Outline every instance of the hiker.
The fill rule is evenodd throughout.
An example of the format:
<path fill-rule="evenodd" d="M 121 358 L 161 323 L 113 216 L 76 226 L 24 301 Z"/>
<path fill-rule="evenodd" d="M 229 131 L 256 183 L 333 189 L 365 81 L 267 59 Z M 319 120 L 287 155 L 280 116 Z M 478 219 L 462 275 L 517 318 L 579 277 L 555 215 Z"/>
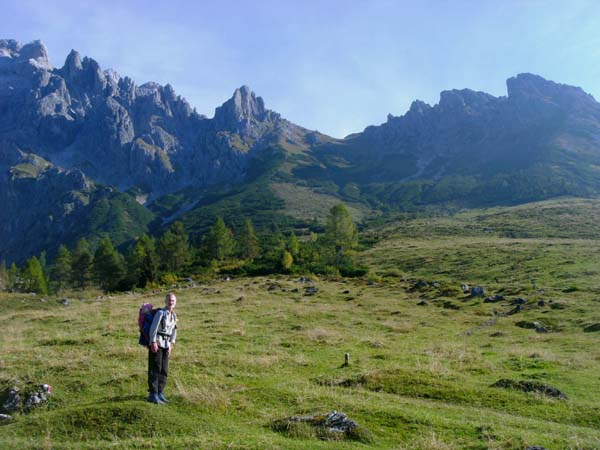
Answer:
<path fill-rule="evenodd" d="M 169 360 L 170 355 L 174 344 L 176 340 L 177 322 L 176 314 L 173 310 L 177 301 L 176 297 L 173 293 L 169 293 L 165 299 L 165 307 L 156 311 L 153 318 L 149 333 L 148 376 L 149 396 L 147 401 L 157 404 L 163 404 L 169 401 L 164 395 L 164 389 L 167 381 Z"/>

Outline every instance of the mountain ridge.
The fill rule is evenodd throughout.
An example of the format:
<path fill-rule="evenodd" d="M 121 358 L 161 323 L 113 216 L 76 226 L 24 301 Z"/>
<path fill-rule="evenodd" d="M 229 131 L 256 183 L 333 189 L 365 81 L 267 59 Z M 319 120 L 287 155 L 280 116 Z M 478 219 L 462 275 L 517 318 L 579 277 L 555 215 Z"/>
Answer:
<path fill-rule="evenodd" d="M 323 214 L 313 200 L 354 202 L 366 212 L 409 211 L 432 207 L 450 210 L 481 205 L 519 203 L 564 195 L 587 196 L 600 194 L 600 103 L 580 88 L 556 83 L 532 74 L 520 74 L 507 80 L 507 95 L 498 97 L 468 89 L 441 91 L 439 102 L 432 106 L 416 99 L 402 116 L 389 115 L 386 121 L 340 140 L 306 129 L 266 108 L 264 100 L 247 86 L 241 86 L 216 110 L 212 119 L 200 114 L 168 84 L 149 82 L 140 85 L 110 69 L 103 70 L 96 61 L 71 50 L 60 69 L 52 66 L 45 46 L 40 40 L 23 45 L 13 40 L 0 40 L 0 200 L 13 206 L 0 215 L 0 258 L 14 259 L 24 247 L 29 253 L 41 250 L 30 233 L 14 237 L 14 229 L 37 230 L 36 224 L 45 223 L 46 241 L 65 242 L 86 235 L 86 202 L 69 202 L 69 198 L 117 201 L 108 185 L 153 209 L 119 199 L 131 217 L 146 217 L 128 233 L 120 233 L 120 243 L 150 229 L 149 213 L 163 225 L 178 218 L 199 234 L 217 212 L 235 221 L 244 215 L 261 215 L 263 224 L 273 220 L 287 226 L 304 226 L 308 220 Z M 77 216 L 83 227 L 75 234 L 50 226 L 53 221 L 67 221 Z M 52 210 L 38 206 L 37 212 L 27 210 L 33 191 L 45 195 Z M 309 205 L 305 222 L 291 208 L 300 203 Z M 85 181 L 75 188 L 69 180 L 73 173 Z M 44 185 L 51 177 L 53 189 L 38 191 L 35 184 Z"/>

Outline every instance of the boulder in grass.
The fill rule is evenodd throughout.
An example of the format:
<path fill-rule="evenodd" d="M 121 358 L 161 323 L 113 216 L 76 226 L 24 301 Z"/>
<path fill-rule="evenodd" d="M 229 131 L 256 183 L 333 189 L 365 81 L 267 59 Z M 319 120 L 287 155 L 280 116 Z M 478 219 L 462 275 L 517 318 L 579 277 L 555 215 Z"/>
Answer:
<path fill-rule="evenodd" d="M 496 295 L 492 297 L 487 297 L 484 299 L 484 303 L 495 303 L 506 300 L 505 299 L 504 296 L 500 295 Z"/>
<path fill-rule="evenodd" d="M 3 407 L 6 411 L 11 412 L 17 411 L 19 408 L 21 399 L 19 393 L 20 391 L 18 387 L 14 386 L 8 390 L 7 398 L 3 405 Z"/>
<path fill-rule="evenodd" d="M 348 418 L 346 414 L 334 410 L 334 411 L 327 413 L 302 416 L 294 416 L 284 419 L 274 421 L 272 426 L 275 431 L 281 432 L 291 436 L 301 434 L 303 430 L 308 432 L 324 440 L 340 440 L 345 439 L 369 442 L 370 440 L 368 433 L 353 420 Z"/>
<path fill-rule="evenodd" d="M 310 296 L 314 295 L 318 292 L 318 288 L 314 286 L 309 286 L 305 288 L 304 293 L 305 296 Z"/>
<path fill-rule="evenodd" d="M 470 294 L 472 298 L 473 297 L 480 297 L 485 295 L 485 291 L 483 287 L 479 286 L 474 286 L 471 290 Z"/>
<path fill-rule="evenodd" d="M 583 330 L 585 332 L 599 332 L 600 330 L 600 323 L 595 323 L 585 327 Z"/>
<path fill-rule="evenodd" d="M 12 420 L 12 416 L 5 414 L 0 414 L 0 422 L 3 422 Z"/>

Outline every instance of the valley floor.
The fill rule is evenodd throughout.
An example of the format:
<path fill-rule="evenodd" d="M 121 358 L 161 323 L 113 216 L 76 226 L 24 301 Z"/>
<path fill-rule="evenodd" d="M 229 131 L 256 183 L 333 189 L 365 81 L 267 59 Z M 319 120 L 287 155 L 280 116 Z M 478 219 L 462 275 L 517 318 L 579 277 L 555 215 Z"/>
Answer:
<path fill-rule="evenodd" d="M 0 426 L 0 448 L 45 448 L 362 449 L 521 449 L 536 445 L 551 449 L 592 449 L 600 446 L 599 336 L 600 324 L 599 240 L 589 224 L 587 239 L 545 231 L 528 237 L 485 230 L 487 221 L 498 221 L 497 211 L 484 214 L 479 226 L 468 229 L 466 217 L 405 223 L 384 233 L 385 237 L 360 257 L 374 273 L 370 280 L 313 280 L 318 292 L 305 296 L 307 284 L 292 276 L 235 279 L 177 288 L 179 327 L 167 392 L 174 402 L 160 407 L 146 402 L 146 350 L 137 344 L 137 314 L 141 302 L 161 303 L 165 292 L 107 297 L 87 292 L 72 293 L 68 307 L 57 298 L 0 293 L 5 327 L 0 337 L 0 387 L 9 388 L 18 379 L 23 388 L 28 382 L 52 384 L 54 393 L 47 405 Z M 324 440 L 311 426 L 274 426 L 280 418 L 341 410 L 361 426 L 354 439 Z M 483 297 L 472 297 L 462 292 L 460 284 L 479 285 L 487 291 Z M 534 390 L 542 384 L 560 390 L 568 398 L 560 399 Z M 509 388 L 491 386 L 502 379 L 514 381 Z M 350 365 L 343 367 L 345 352 L 350 354 Z M 517 386 L 530 386 L 535 392 L 522 392 Z M 484 297 L 504 296 L 491 303 Z"/>

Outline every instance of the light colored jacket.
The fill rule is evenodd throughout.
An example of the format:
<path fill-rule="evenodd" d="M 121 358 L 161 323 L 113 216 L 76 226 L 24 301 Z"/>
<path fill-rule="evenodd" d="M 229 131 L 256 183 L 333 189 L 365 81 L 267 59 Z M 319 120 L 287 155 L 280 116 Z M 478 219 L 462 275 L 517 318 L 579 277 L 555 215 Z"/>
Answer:
<path fill-rule="evenodd" d="M 176 340 L 177 328 L 176 323 L 177 321 L 175 313 L 169 314 L 166 309 L 160 309 L 155 314 L 149 332 L 149 339 L 150 343 L 156 342 L 160 348 L 170 348 L 172 344 L 174 344 Z"/>

